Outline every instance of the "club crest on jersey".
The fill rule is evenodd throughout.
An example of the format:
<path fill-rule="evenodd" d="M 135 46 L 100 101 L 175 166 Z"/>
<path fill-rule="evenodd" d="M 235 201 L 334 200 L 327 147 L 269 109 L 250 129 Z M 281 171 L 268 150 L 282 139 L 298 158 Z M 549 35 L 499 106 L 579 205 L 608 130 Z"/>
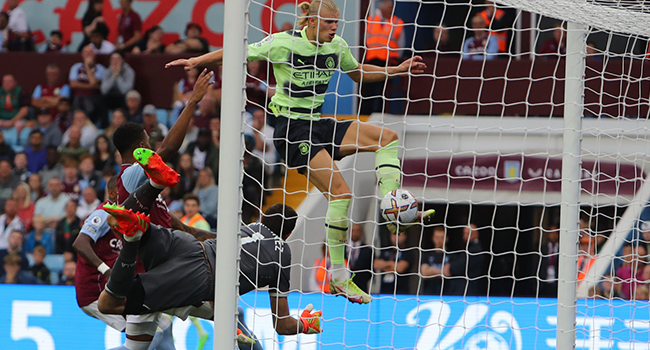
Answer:
<path fill-rule="evenodd" d="M 305 142 L 304 142 L 299 145 L 299 147 L 300 153 L 303 155 L 308 155 L 310 150 L 310 147 L 309 143 Z"/>
<path fill-rule="evenodd" d="M 328 69 L 332 69 L 335 68 L 335 64 L 336 66 L 333 56 L 332 58 L 331 56 L 327 58 L 325 64 Z"/>

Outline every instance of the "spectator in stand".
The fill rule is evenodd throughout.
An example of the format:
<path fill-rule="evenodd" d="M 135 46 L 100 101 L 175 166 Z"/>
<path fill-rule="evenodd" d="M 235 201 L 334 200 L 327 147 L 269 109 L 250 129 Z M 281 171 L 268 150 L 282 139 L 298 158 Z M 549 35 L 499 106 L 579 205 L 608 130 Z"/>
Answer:
<path fill-rule="evenodd" d="M 15 231 L 21 232 L 21 234 L 25 234 L 25 227 L 20 219 L 17 214 L 18 208 L 18 203 L 12 198 L 8 198 L 4 204 L 4 214 L 0 215 L 0 250 L 4 249 L 8 249 L 9 245 L 9 241 L 11 233 Z"/>
<path fill-rule="evenodd" d="M 63 144 L 70 142 L 69 138 L 70 130 L 74 127 L 78 127 L 81 132 L 80 144 L 84 147 L 89 148 L 93 147 L 96 139 L 99 135 L 99 132 L 97 128 L 88 118 L 86 114 L 83 110 L 78 110 L 74 112 L 73 121 L 71 127 L 63 134 L 62 139 Z"/>
<path fill-rule="evenodd" d="M 0 89 L 0 128 L 4 131 L 5 140 L 11 145 L 16 145 L 20 143 L 19 136 L 24 124 L 23 119 L 28 115 L 29 97 L 24 92 L 22 87 L 18 85 L 12 74 L 4 74 L 2 82 L 2 86 Z"/>
<path fill-rule="evenodd" d="M 108 168 L 113 168 L 117 165 L 115 161 L 111 147 L 111 142 L 106 135 L 101 135 L 96 139 L 95 146 L 95 152 L 93 156 L 94 170 L 101 172 Z"/>
<path fill-rule="evenodd" d="M 59 153 L 63 156 L 68 156 L 74 158 L 78 160 L 80 156 L 84 154 L 89 153 L 89 149 L 81 145 L 81 129 L 77 126 L 72 126 L 68 131 L 69 142 L 65 144 L 59 149 Z"/>
<path fill-rule="evenodd" d="M 92 46 L 86 44 L 81 51 L 83 61 L 75 64 L 71 67 L 69 75 L 70 86 L 73 90 L 74 97 L 73 108 L 76 110 L 80 109 L 86 111 L 93 122 L 101 127 L 105 127 L 108 123 L 107 116 L 107 112 L 100 89 L 102 79 L 105 73 L 106 69 L 103 65 L 95 62 L 95 53 Z M 60 120 L 59 124 L 63 132 L 68 129 L 69 124 L 64 127 Z M 107 86 L 107 92 L 113 86 Z"/>
<path fill-rule="evenodd" d="M 489 0 L 485 0 L 485 9 L 476 15 L 482 18 L 490 30 L 490 36 L 496 37 L 498 44 L 498 52 L 503 53 L 507 52 L 508 48 L 508 40 L 509 32 L 508 28 L 512 28 L 514 20 L 511 9 L 502 9 L 497 6 L 494 1 Z"/>
<path fill-rule="evenodd" d="M 290 30 L 292 30 L 294 27 L 293 23 L 289 22 L 284 22 L 281 26 L 281 31 L 284 32 Z"/>
<path fill-rule="evenodd" d="M 157 110 L 153 104 L 149 104 L 144 107 L 142 112 L 144 129 L 149 136 L 149 143 L 157 150 L 157 144 L 162 141 L 167 134 L 168 130 L 166 126 L 158 122 L 157 117 Z"/>
<path fill-rule="evenodd" d="M 61 145 L 62 141 L 62 132 L 59 126 L 53 122 L 55 117 L 53 117 L 48 109 L 39 109 L 37 117 L 37 127 L 41 132 L 43 136 L 43 143 L 44 147 L 53 146 L 57 146 Z"/>
<path fill-rule="evenodd" d="M 42 183 L 41 176 L 38 174 L 32 174 L 29 179 L 28 186 L 29 184 L 30 193 L 29 191 L 31 201 L 35 204 L 37 200 L 43 198 L 48 195 L 43 188 Z"/>
<path fill-rule="evenodd" d="M 27 271 L 29 268 L 29 262 L 25 253 L 23 250 L 23 232 L 21 231 L 15 230 L 10 232 L 7 242 L 7 244 L 5 248 L 0 249 L 0 263 L 7 254 L 17 254 L 20 258 L 20 268 Z"/>
<path fill-rule="evenodd" d="M 8 9 L 9 19 L 7 27 L 9 33 L 7 47 L 9 51 L 34 51 L 33 45 L 33 41 L 27 21 L 27 17 L 25 11 L 19 7 L 19 0 L 7 0 L 6 5 Z"/>
<path fill-rule="evenodd" d="M 15 153 L 11 146 L 6 143 L 5 144 L 4 134 L 1 129 L 0 132 L 0 160 L 8 160 L 10 161 L 14 159 Z"/>
<path fill-rule="evenodd" d="M 404 26 L 404 21 L 398 17 L 394 15 L 393 6 L 393 1 L 389 0 L 382 0 L 377 3 L 378 12 L 374 17 L 368 16 L 366 28 L 366 45 L 367 49 L 364 63 L 384 67 L 397 64 L 400 56 L 400 51 L 404 46 L 404 36 L 402 33 Z M 374 112 L 382 112 L 384 108 L 384 101 L 382 97 L 386 95 L 386 86 L 399 83 L 396 77 L 394 82 L 389 83 L 384 80 L 370 83 L 363 81 L 361 92 L 363 98 L 360 102 L 360 108 L 361 114 L 368 115 Z"/>
<path fill-rule="evenodd" d="M 48 184 L 50 178 L 57 178 L 59 179 L 63 177 L 63 167 L 60 161 L 60 154 L 56 146 L 48 146 L 46 150 L 46 164 L 39 173 L 40 177 L 39 186 L 43 187 L 42 184 Z M 30 178 L 30 187 L 33 193 L 35 189 L 32 185 L 32 178 Z"/>
<path fill-rule="evenodd" d="M 628 250 L 633 251 L 627 264 L 625 264 L 616 271 L 616 278 L 615 289 L 626 299 L 632 299 L 636 294 L 636 290 L 638 286 L 645 282 L 643 276 L 644 269 L 646 264 L 644 260 L 642 260 L 641 256 L 645 256 L 645 247 L 640 245 L 635 248 L 630 243 L 626 243 Z"/>
<path fill-rule="evenodd" d="M 245 151 L 243 160 L 244 170 L 244 176 L 242 182 L 243 192 L 242 217 L 242 221 L 246 224 L 259 219 L 263 202 L 263 163 L 257 158 L 252 156 L 252 152 L 255 147 L 255 139 L 249 136 L 245 136 Z"/>
<path fill-rule="evenodd" d="M 79 166 L 79 184 L 82 192 L 89 187 L 94 189 L 96 196 L 99 194 L 103 194 L 104 190 L 103 176 L 101 172 L 95 170 L 93 156 L 89 154 L 81 155 L 81 160 Z"/>
<path fill-rule="evenodd" d="M 53 232 L 50 230 L 46 230 L 46 224 L 44 216 L 37 215 L 32 219 L 33 225 L 33 229 L 25 239 L 24 250 L 27 253 L 32 253 L 35 247 L 40 246 L 45 247 L 47 254 L 53 254 L 55 251 L 55 238 Z"/>
<path fill-rule="evenodd" d="M 255 138 L 255 147 L 252 154 L 263 161 L 264 171 L 266 175 L 264 178 L 265 182 L 264 184 L 267 189 L 268 187 L 268 180 L 274 175 L 278 160 L 277 153 L 273 141 L 274 128 L 270 126 L 266 123 L 266 115 L 265 111 L 261 109 L 257 109 L 253 113 L 252 127 L 247 130 L 250 135 Z"/>
<path fill-rule="evenodd" d="M 12 170 L 12 175 L 18 177 L 20 182 L 26 182 L 31 174 L 28 169 L 28 161 L 27 157 L 25 153 L 17 153 L 14 158 L 13 162 L 14 166 Z"/>
<path fill-rule="evenodd" d="M 373 252 L 372 247 L 365 243 L 363 227 L 360 223 L 353 223 L 351 232 L 349 245 L 346 250 L 349 269 L 354 275 L 353 279 L 354 283 L 367 293 L 369 292 L 370 283 L 372 274 Z"/>
<path fill-rule="evenodd" d="M 70 260 L 66 260 L 64 266 L 62 273 L 61 280 L 59 281 L 59 285 L 72 286 L 76 285 L 75 284 L 75 277 L 76 265 L 77 265 L 76 261 Z M 131 1 L 129 0 L 120 0 L 123 1 Z"/>
<path fill-rule="evenodd" d="M 449 254 L 450 273 L 449 294 L 456 295 L 478 296 L 487 294 L 487 268 L 489 261 L 487 253 L 484 253 L 479 238 L 479 230 L 474 222 L 470 222 L 469 226 L 464 227 L 463 236 L 463 241 L 465 246 L 463 250 Z"/>
<path fill-rule="evenodd" d="M 553 36 L 545 41 L 540 48 L 538 52 L 539 55 L 550 56 L 555 56 L 559 58 L 562 55 L 566 54 L 566 42 L 567 36 L 565 32 L 566 29 L 562 23 L 558 23 L 554 28 L 553 32 Z"/>
<path fill-rule="evenodd" d="M 17 211 L 17 215 L 23 223 L 26 231 L 31 230 L 32 223 L 32 219 L 34 214 L 34 203 L 31 199 L 30 192 L 31 192 L 28 184 L 23 182 L 17 186 L 12 195 L 12 197 L 17 203 L 18 208 Z"/>
<path fill-rule="evenodd" d="M 126 116 L 126 112 L 122 109 L 119 108 L 113 111 L 113 115 L 111 123 L 105 130 L 105 135 L 110 139 L 112 139 L 113 134 L 119 127 L 127 122 Z M 111 143 L 112 145 L 112 140 Z"/>
<path fill-rule="evenodd" d="M 145 33 L 144 38 L 138 41 L 133 48 L 132 53 L 135 54 L 140 54 L 165 53 L 165 46 L 162 42 L 164 32 L 160 26 L 155 25 L 149 29 Z"/>
<path fill-rule="evenodd" d="M 496 57 L 499 51 L 499 44 L 497 38 L 489 34 L 488 27 L 484 19 L 481 16 L 477 15 L 472 18 L 473 37 L 466 38 L 463 47 L 463 59 L 480 60 L 490 60 Z"/>
<path fill-rule="evenodd" d="M 449 30 L 446 25 L 442 24 L 438 26 L 434 27 L 434 38 L 435 44 L 434 48 L 437 52 L 442 53 L 447 53 L 453 51 L 457 51 L 457 48 L 454 48 L 450 40 L 449 35 Z"/>
<path fill-rule="evenodd" d="M 546 230 L 542 241 L 541 250 L 541 262 L 539 272 L 540 286 L 539 297 L 557 297 L 557 293 L 559 272 L 558 268 L 559 245 L 559 227 L 554 226 L 547 230 Z"/>
<path fill-rule="evenodd" d="M 76 214 L 83 222 L 101 203 L 97 197 L 97 194 L 93 187 L 88 187 L 82 191 L 82 197 L 80 198 L 79 203 Z"/>
<path fill-rule="evenodd" d="M 135 72 L 124 60 L 123 52 L 115 51 L 110 55 L 110 67 L 104 71 L 101 82 L 100 89 L 105 101 L 106 106 L 110 109 L 121 108 L 125 108 L 125 95 L 134 88 Z"/>
<path fill-rule="evenodd" d="M 126 117 L 127 121 L 136 123 L 141 124 L 143 123 L 143 110 L 141 107 L 141 96 L 139 92 L 135 90 L 130 90 L 126 95 L 125 100 L 127 108 L 126 113 Z"/>
<path fill-rule="evenodd" d="M 0 52 L 4 52 L 7 51 L 7 47 L 9 36 L 8 24 L 9 20 L 9 16 L 7 12 L 0 12 Z"/>
<path fill-rule="evenodd" d="M 182 199 L 185 194 L 191 192 L 194 188 L 196 183 L 197 173 L 195 168 L 192 163 L 193 159 L 192 155 L 189 152 L 180 156 L 177 165 L 174 169 L 180 174 L 180 180 L 178 184 L 171 189 L 171 197 L 175 200 Z"/>
<path fill-rule="evenodd" d="M 408 271 L 416 262 L 415 250 L 411 249 L 406 249 L 407 231 L 398 235 L 390 234 L 391 246 L 379 249 L 378 255 L 373 262 L 373 267 L 381 281 L 380 294 L 409 294 L 409 279 L 407 275 Z"/>
<path fill-rule="evenodd" d="M 54 124 L 57 125 L 62 133 L 66 131 L 72 124 L 73 119 L 73 115 L 71 111 L 71 100 L 66 98 L 61 98 L 57 107 L 58 113 L 54 119 Z"/>
<path fill-rule="evenodd" d="M 166 47 L 165 52 L 173 54 L 179 54 L 183 53 L 194 54 L 206 54 L 209 50 L 209 43 L 205 38 L 201 37 L 202 33 L 202 27 L 198 24 L 193 22 L 187 23 L 185 34 L 187 39 L 177 41 L 177 42 Z"/>
<path fill-rule="evenodd" d="M 115 51 L 115 46 L 111 42 L 107 40 L 103 30 L 98 28 L 91 32 L 90 37 L 90 42 L 89 44 L 93 49 L 96 54 L 101 54 L 106 55 L 110 54 Z"/>
<path fill-rule="evenodd" d="M 40 109 L 49 109 L 49 110 L 53 119 L 58 113 L 57 107 L 61 98 L 71 98 L 71 93 L 70 86 L 61 81 L 60 67 L 56 63 L 47 64 L 46 71 L 46 83 L 43 83 L 36 86 L 32 95 L 31 103 L 33 107 Z"/>
<path fill-rule="evenodd" d="M 0 284 L 17 284 L 21 285 L 30 284 L 42 284 L 42 282 L 30 273 L 20 268 L 22 260 L 20 256 L 14 253 L 11 253 L 4 256 L 2 260 L 3 264 L 3 274 L 0 278 Z"/>
<path fill-rule="evenodd" d="M 47 228 L 55 228 L 57 223 L 65 216 L 66 210 L 66 204 L 71 201 L 68 196 L 62 193 L 63 186 L 59 178 L 51 178 L 48 182 L 48 190 L 49 194 L 47 196 L 40 199 L 36 202 L 34 214 L 44 216 Z"/>
<path fill-rule="evenodd" d="M 206 94 L 199 104 L 198 108 L 196 112 L 193 117 L 193 125 L 197 128 L 209 128 L 209 120 L 219 115 L 218 111 L 217 102 L 214 97 Z"/>
<path fill-rule="evenodd" d="M 29 135 L 29 145 L 25 149 L 25 153 L 28 159 L 28 170 L 32 173 L 36 173 L 40 171 L 47 164 L 46 153 L 47 153 L 45 145 L 43 143 L 43 135 L 40 129 L 33 129 Z"/>
<path fill-rule="evenodd" d="M 11 162 L 4 160 L 0 160 L 0 208 L 5 208 L 5 202 L 12 197 L 13 192 L 20 182 L 19 178 L 11 174 Z M 0 244 L 0 249 L 2 249 L 1 246 Z"/>
<path fill-rule="evenodd" d="M 210 127 L 212 141 L 217 148 L 221 147 L 220 146 L 220 117 L 216 117 L 211 119 L 210 118 L 209 129 Z"/>
<path fill-rule="evenodd" d="M 37 245 L 33 250 L 33 255 L 34 263 L 30 270 L 31 274 L 45 284 L 50 284 L 50 271 L 48 267 L 44 264 L 44 260 L 47 253 L 45 248 L 41 245 Z"/>
<path fill-rule="evenodd" d="M 256 109 L 265 109 L 267 104 L 267 100 L 273 96 L 275 91 L 273 88 L 269 88 L 268 81 L 268 74 L 261 69 L 261 61 L 250 61 L 247 63 L 246 88 L 247 105 L 246 108 L 251 115 Z"/>
<path fill-rule="evenodd" d="M 62 182 L 63 187 L 62 192 L 67 195 L 70 199 L 70 201 L 78 201 L 81 194 L 81 188 L 80 181 L 78 176 L 79 168 L 79 163 L 76 159 L 67 157 L 63 159 L 63 170 L 64 176 Z"/>
<path fill-rule="evenodd" d="M 326 293 L 330 293 L 330 287 L 329 282 L 331 278 L 331 264 L 329 252 L 327 248 L 326 243 L 321 243 L 321 257 L 316 259 L 312 268 L 312 277 L 310 278 L 310 282 L 309 291 L 320 291 Z"/>
<path fill-rule="evenodd" d="M 77 51 L 81 52 L 90 42 L 91 33 L 96 30 L 101 30 L 105 38 L 109 35 L 109 30 L 105 23 L 105 20 L 102 14 L 103 8 L 103 0 L 89 0 L 87 9 L 82 20 L 82 28 L 84 35 L 84 37 Z"/>
<path fill-rule="evenodd" d="M 132 8 L 132 0 L 120 0 L 120 6 L 122 10 L 121 14 L 118 17 L 118 35 L 116 45 L 117 49 L 127 51 L 125 52 L 130 52 L 134 46 L 142 37 L 142 24 L 140 16 Z"/>
<path fill-rule="evenodd" d="M 184 211 L 185 215 L 180 219 L 184 224 L 201 230 L 207 231 L 211 231 L 210 224 L 206 220 L 200 213 L 201 209 L 200 201 L 198 197 L 192 193 L 188 193 L 183 197 L 184 203 Z"/>
<path fill-rule="evenodd" d="M 216 218 L 218 207 L 218 188 L 215 184 L 214 176 L 210 168 L 205 168 L 200 170 L 199 170 L 195 188 L 193 192 L 199 198 L 201 205 L 201 211 L 203 215 L 211 224 L 211 226 L 216 227 Z"/>
<path fill-rule="evenodd" d="M 66 203 L 65 210 L 65 216 L 57 224 L 55 232 L 56 252 L 58 254 L 64 254 L 65 261 L 76 260 L 76 253 L 73 248 L 72 245 L 78 235 L 81 228 L 81 220 L 76 216 L 77 206 L 77 202 L 71 200 Z"/>
<path fill-rule="evenodd" d="M 579 239 L 578 266 L 578 284 L 585 278 L 596 259 L 596 249 L 597 245 L 595 237 L 588 235 L 584 235 Z"/>
<path fill-rule="evenodd" d="M 51 30 L 49 40 L 45 43 L 42 49 L 42 53 L 55 53 L 68 52 L 67 44 L 63 44 L 63 33 L 59 30 Z"/>
<path fill-rule="evenodd" d="M 194 169 L 198 170 L 206 168 L 210 168 L 215 177 L 215 181 L 218 181 L 219 165 L 219 149 L 212 141 L 212 133 L 207 129 L 204 128 L 199 130 L 198 136 L 196 141 L 188 145 L 186 152 L 186 154 L 190 155 Z"/>
<path fill-rule="evenodd" d="M 172 119 L 170 125 L 174 124 L 180 114 L 182 110 L 186 105 L 190 98 L 197 78 L 199 74 L 198 68 L 193 68 L 186 71 L 186 78 L 181 79 L 177 84 L 176 88 L 174 91 L 174 102 L 172 106 L 172 113 L 171 111 Z"/>
<path fill-rule="evenodd" d="M 431 295 L 443 295 L 443 279 L 450 276 L 450 272 L 449 257 L 446 253 L 447 236 L 444 225 L 438 225 L 434 227 L 432 237 L 433 249 L 423 251 L 421 261 L 420 272 L 424 280 L 422 286 L 422 294 Z"/>

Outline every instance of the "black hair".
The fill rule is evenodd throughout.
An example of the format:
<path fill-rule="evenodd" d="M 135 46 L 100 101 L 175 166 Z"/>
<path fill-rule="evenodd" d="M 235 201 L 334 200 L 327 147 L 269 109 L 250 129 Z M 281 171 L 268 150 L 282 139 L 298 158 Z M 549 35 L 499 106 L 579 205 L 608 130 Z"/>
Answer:
<path fill-rule="evenodd" d="M 163 30 L 161 29 L 163 28 L 157 25 L 154 25 L 146 31 L 145 30 L 144 36 L 144 40 L 148 40 L 151 34 L 155 31 L 159 29 Z"/>
<path fill-rule="evenodd" d="M 113 54 L 117 54 L 121 56 L 120 57 L 124 60 L 125 56 L 124 51 L 120 50 L 116 50 L 111 53 L 111 57 Z"/>
<path fill-rule="evenodd" d="M 3 11 L 1 13 L 0 11 L 0 16 L 4 16 L 8 22 L 9 18 L 9 14 L 7 12 Z"/>
<path fill-rule="evenodd" d="M 118 175 L 114 175 L 112 176 L 111 176 L 107 183 L 106 188 L 108 190 L 114 189 L 117 190 L 117 181 Z"/>
<path fill-rule="evenodd" d="M 292 207 L 280 203 L 276 203 L 267 209 L 262 216 L 261 222 L 277 235 L 280 235 L 284 239 L 288 238 L 295 227 L 297 220 L 297 214 Z"/>
<path fill-rule="evenodd" d="M 128 153 L 134 150 L 138 144 L 144 140 L 145 132 L 144 127 L 140 124 L 135 123 L 131 122 L 127 122 L 116 129 L 113 135 L 113 143 L 117 150 L 123 155 Z"/>
<path fill-rule="evenodd" d="M 53 30 L 50 32 L 50 36 L 55 35 L 59 36 L 59 38 L 62 38 L 63 36 L 62 32 L 59 30 Z"/>
<path fill-rule="evenodd" d="M 31 131 L 29 134 L 30 136 L 36 134 L 41 134 L 42 136 L 42 133 L 40 129 L 36 128 L 32 130 Z"/>

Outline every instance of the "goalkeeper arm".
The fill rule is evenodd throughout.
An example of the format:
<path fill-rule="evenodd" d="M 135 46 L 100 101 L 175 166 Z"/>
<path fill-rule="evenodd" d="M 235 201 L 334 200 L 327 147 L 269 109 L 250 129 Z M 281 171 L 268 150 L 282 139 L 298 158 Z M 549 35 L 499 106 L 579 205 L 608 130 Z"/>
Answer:
<path fill-rule="evenodd" d="M 310 303 L 302 313 L 299 319 L 295 319 L 289 315 L 289 308 L 287 298 L 288 297 L 270 296 L 271 309 L 273 315 L 274 327 L 277 333 L 281 335 L 293 335 L 301 333 L 310 334 L 314 334 L 322 332 L 320 325 L 320 317 L 323 315 L 321 311 L 312 312 L 312 306 Z"/>
<path fill-rule="evenodd" d="M 415 56 L 396 66 L 382 67 L 370 64 L 360 64 L 354 71 L 346 72 L 351 79 L 358 83 L 367 83 L 378 82 L 398 76 L 410 73 L 415 74 L 422 74 L 426 68 L 426 65 L 423 61 L 421 56 Z"/>

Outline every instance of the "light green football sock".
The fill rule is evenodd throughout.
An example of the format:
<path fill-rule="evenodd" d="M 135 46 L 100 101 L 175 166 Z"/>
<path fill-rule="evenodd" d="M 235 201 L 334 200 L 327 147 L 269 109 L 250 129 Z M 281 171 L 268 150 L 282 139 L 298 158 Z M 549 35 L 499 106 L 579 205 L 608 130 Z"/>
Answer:
<path fill-rule="evenodd" d="M 375 167 L 379 186 L 382 194 L 382 198 L 391 191 L 397 189 L 401 186 L 401 172 L 400 161 L 398 157 L 399 140 L 395 140 L 387 145 L 378 149 L 376 152 Z"/>
<path fill-rule="evenodd" d="M 345 245 L 347 242 L 348 218 L 348 210 L 351 203 L 351 199 L 339 199 L 330 201 L 325 223 L 325 229 L 330 255 L 331 263 L 334 265 L 344 265 L 345 261 Z"/>
<path fill-rule="evenodd" d="M 200 321 L 197 317 L 190 316 L 189 318 L 191 322 L 195 327 L 197 331 L 199 338 L 199 342 L 197 346 L 197 350 L 202 350 L 204 347 L 209 337 L 209 335 L 204 329 Z"/>

